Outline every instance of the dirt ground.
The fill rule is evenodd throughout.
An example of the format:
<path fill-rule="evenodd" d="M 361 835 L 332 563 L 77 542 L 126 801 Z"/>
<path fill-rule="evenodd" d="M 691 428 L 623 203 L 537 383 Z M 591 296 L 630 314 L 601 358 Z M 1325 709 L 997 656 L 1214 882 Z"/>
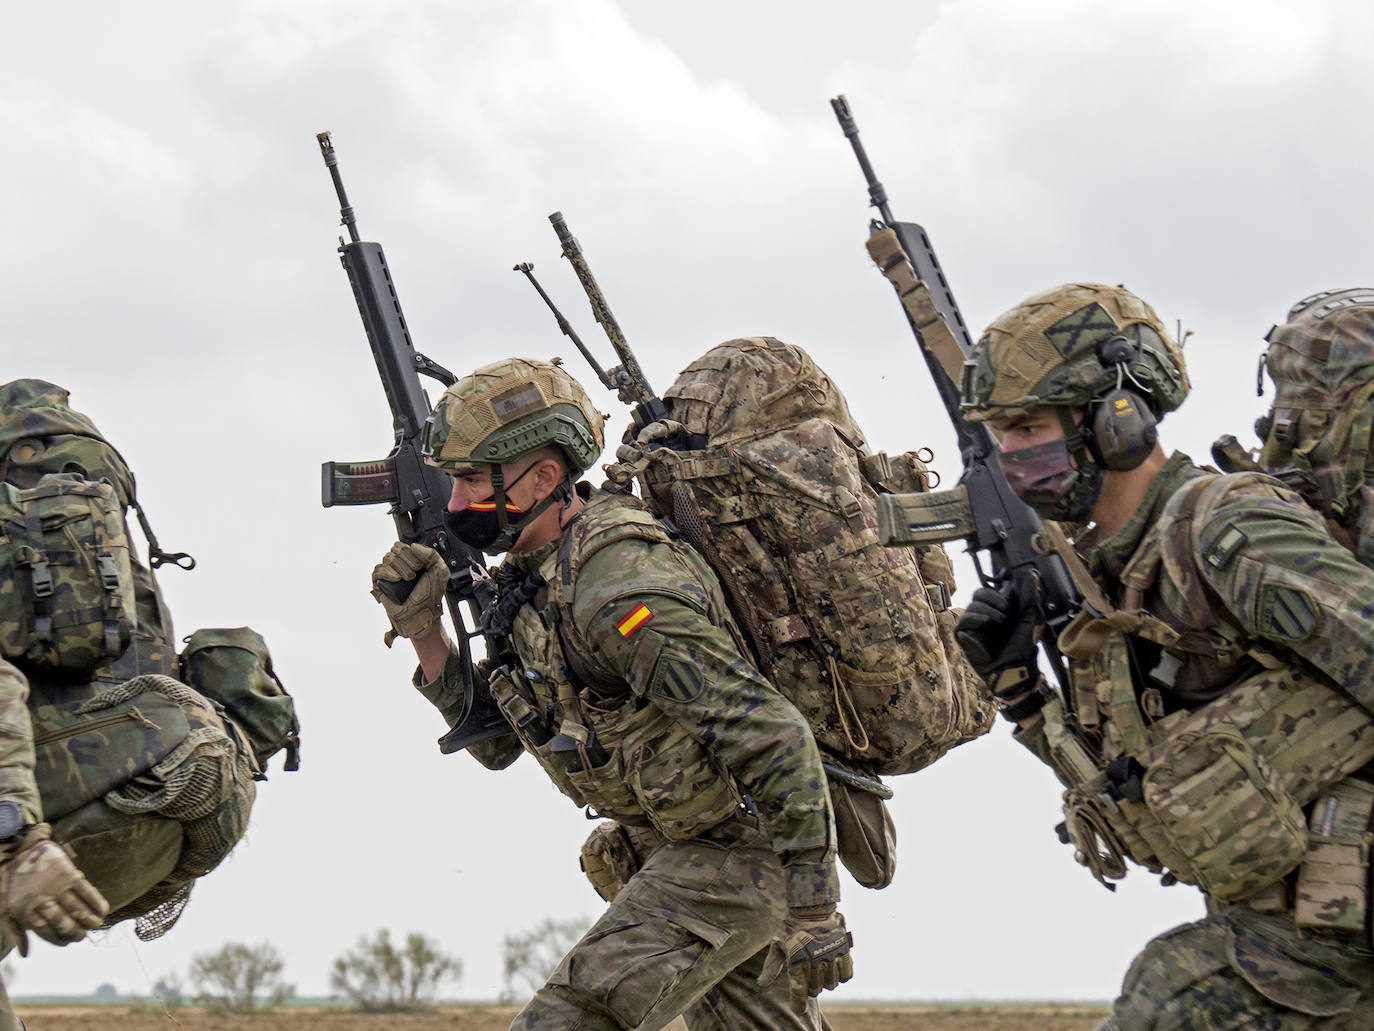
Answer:
<path fill-rule="evenodd" d="M 115 1007 L 26 1007 L 21 1004 L 16 1008 L 30 1031 L 288 1031 L 494 1031 L 505 1031 L 517 1009 L 510 1007 L 462 1007 L 421 1014 L 367 1015 L 338 1010 L 314 1010 L 298 1007 L 251 1015 L 210 1014 L 195 1008 L 132 1011 Z M 1052 1005 L 1000 1005 L 996 1006 L 832 1006 L 825 1009 L 834 1031 L 1090 1031 L 1105 1017 L 1105 1010 L 1084 1006 Z"/>

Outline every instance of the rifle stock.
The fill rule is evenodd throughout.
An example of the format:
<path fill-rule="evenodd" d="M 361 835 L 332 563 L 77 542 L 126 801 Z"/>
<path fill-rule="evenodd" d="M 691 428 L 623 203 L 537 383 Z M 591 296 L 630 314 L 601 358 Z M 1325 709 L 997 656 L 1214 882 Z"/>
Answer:
<path fill-rule="evenodd" d="M 446 474 L 424 461 L 420 451 L 421 431 L 431 407 L 420 380 L 421 373 L 449 386 L 455 379 L 451 373 L 414 349 L 381 245 L 361 240 L 345 193 L 329 132 L 316 134 L 340 204 L 341 224 L 349 230 L 349 242 L 340 237 L 338 251 L 356 302 L 393 419 L 394 445 L 386 458 L 367 462 L 325 462 L 322 467 L 322 505 L 389 504 L 399 541 L 422 543 L 438 552 L 450 571 L 445 599 L 455 628 L 464 676 L 464 707 L 456 724 L 439 742 L 445 754 L 509 731 L 509 727 L 473 670 L 471 641 L 477 632 L 468 630 L 464 607 L 476 624 L 482 610 L 494 601 L 494 591 L 484 573 L 484 555 L 453 536 L 447 528 L 446 509 L 452 486 Z M 403 601 L 414 585 L 413 581 L 395 585 L 386 592 L 395 601 Z"/>
<path fill-rule="evenodd" d="M 997 444 L 986 424 L 969 422 L 962 411 L 959 384 L 972 342 L 965 322 L 923 226 L 893 220 L 885 189 L 875 174 L 858 136 L 858 129 L 843 95 L 830 102 L 868 182 L 871 206 L 882 216 L 870 223 L 869 253 L 898 294 L 909 324 L 958 438 L 964 470 L 956 489 L 925 494 L 888 496 L 879 501 L 880 532 L 886 545 L 913 545 L 961 539 L 967 541 L 981 582 L 990 586 L 1007 583 L 1017 568 L 1031 568 L 1039 582 L 1045 634 L 1042 643 L 1061 687 L 1066 684 L 1066 675 L 1056 643 L 1060 631 L 1079 610 L 1082 600 L 1060 556 L 1047 552 L 1039 516 L 1012 492 L 1000 467 Z M 979 564 L 978 553 L 987 553 L 992 569 L 990 577 Z"/>

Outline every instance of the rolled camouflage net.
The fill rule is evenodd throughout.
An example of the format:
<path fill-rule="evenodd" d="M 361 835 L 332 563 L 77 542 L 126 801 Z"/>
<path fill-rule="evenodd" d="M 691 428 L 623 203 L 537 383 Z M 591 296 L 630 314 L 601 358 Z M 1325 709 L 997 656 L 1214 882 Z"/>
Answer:
<path fill-rule="evenodd" d="M 242 837 L 256 793 L 247 747 L 237 741 L 203 696 L 170 676 L 142 675 L 103 691 L 83 708 L 91 710 L 105 709 L 151 691 L 166 696 L 192 717 L 192 730 L 183 741 L 144 775 L 109 791 L 102 800 L 111 808 L 122 814 L 160 816 L 182 824 L 184 839 L 181 853 L 171 873 L 151 890 L 109 916 L 106 926 L 137 915 L 136 933 L 143 941 L 158 937 L 173 925 L 188 900 L 191 881 L 215 868 Z"/>

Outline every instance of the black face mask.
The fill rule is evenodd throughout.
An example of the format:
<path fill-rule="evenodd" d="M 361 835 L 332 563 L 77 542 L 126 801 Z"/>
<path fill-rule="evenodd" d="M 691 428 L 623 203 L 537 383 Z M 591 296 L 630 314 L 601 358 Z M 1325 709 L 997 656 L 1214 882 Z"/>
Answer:
<path fill-rule="evenodd" d="M 489 555 L 499 555 L 509 550 L 530 518 L 547 505 L 538 505 L 531 513 L 519 508 L 506 499 L 505 490 L 497 474 L 494 480 L 495 491 L 489 499 L 470 503 L 464 510 L 445 513 L 449 531 L 462 542 Z M 514 487 L 537 463 L 532 463 L 508 485 Z"/>

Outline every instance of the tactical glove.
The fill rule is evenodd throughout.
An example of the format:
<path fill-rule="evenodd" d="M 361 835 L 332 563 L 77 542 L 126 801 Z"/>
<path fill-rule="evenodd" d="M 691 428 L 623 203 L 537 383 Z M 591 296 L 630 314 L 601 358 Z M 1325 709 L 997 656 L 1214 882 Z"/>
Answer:
<path fill-rule="evenodd" d="M 437 551 L 420 544 L 396 542 L 372 572 L 372 596 L 383 605 L 392 626 L 385 639 L 388 648 L 397 636 L 408 638 L 422 635 L 432 627 L 442 613 L 442 602 L 449 578 L 449 571 Z M 414 582 L 403 600 L 397 601 L 383 585 L 403 583 Z"/>
<path fill-rule="evenodd" d="M 833 989 L 853 976 L 852 936 L 846 929 L 843 917 L 832 904 L 790 909 L 784 925 L 781 939 L 771 942 L 759 980 L 761 986 L 769 986 L 786 968 L 790 982 L 790 1003 L 794 1014 L 805 1015 L 809 998 L 817 997 L 821 991 Z"/>
<path fill-rule="evenodd" d="M 31 930 L 54 944 L 63 945 L 83 939 L 87 930 L 99 928 L 109 910 L 106 900 L 73 863 L 69 849 L 51 840 L 49 824 L 41 823 L 32 826 L 10 855 L 0 861 L 0 916 L 10 937 L 14 938 L 21 955 L 26 956 L 28 950 L 27 931 Z"/>
<path fill-rule="evenodd" d="M 1033 688 L 1038 676 L 1036 664 L 1036 633 L 1039 611 L 1037 578 L 1033 572 L 1021 568 L 1015 572 L 1010 583 L 999 589 L 985 587 L 976 590 L 955 628 L 955 637 L 967 656 L 970 664 L 999 698 L 1006 700 L 1025 693 Z"/>

